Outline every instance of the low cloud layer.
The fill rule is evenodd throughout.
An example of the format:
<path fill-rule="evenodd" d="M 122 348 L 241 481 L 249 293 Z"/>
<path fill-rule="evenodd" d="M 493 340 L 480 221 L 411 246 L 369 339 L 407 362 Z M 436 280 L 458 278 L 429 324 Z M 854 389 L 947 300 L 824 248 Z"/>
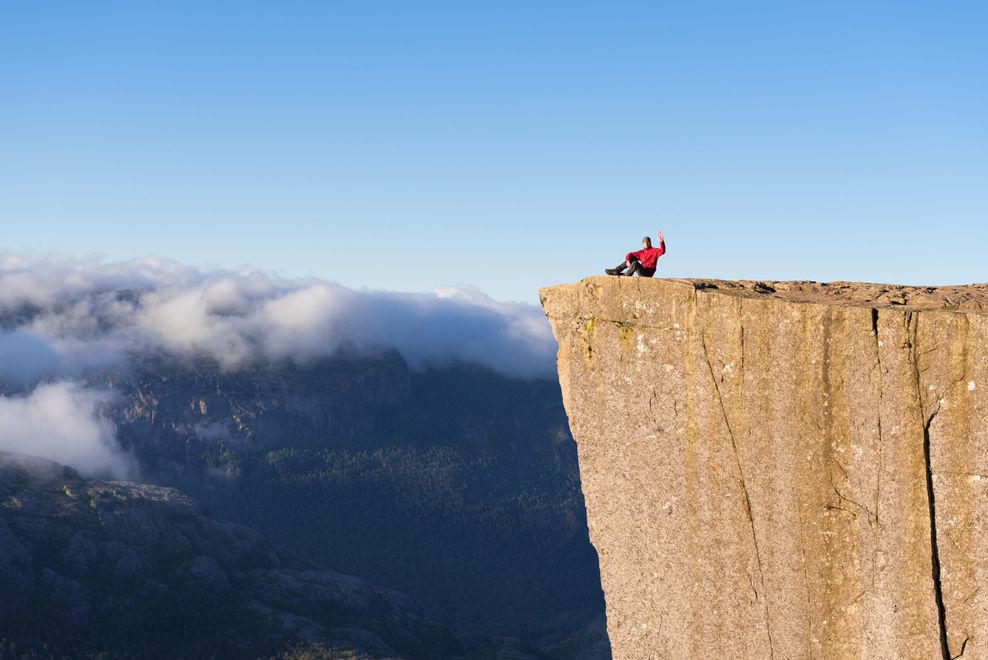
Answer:
<path fill-rule="evenodd" d="M 512 377 L 552 377 L 555 343 L 541 310 L 532 305 L 497 302 L 477 291 L 454 289 L 425 293 L 401 293 L 351 290 L 323 280 L 281 280 L 256 271 L 205 272 L 155 258 L 112 263 L 58 258 L 28 259 L 18 255 L 0 254 L 0 318 L 4 319 L 0 342 L 0 378 L 21 382 L 82 369 L 112 365 L 149 352 L 162 351 L 181 356 L 203 355 L 216 359 L 224 368 L 233 370 L 263 361 L 289 359 L 301 364 L 342 351 L 370 352 L 397 349 L 413 368 L 461 362 L 477 364 Z"/>
<path fill-rule="evenodd" d="M 87 476 L 110 478 L 130 478 L 136 474 L 136 464 L 131 455 L 122 452 L 116 442 L 114 425 L 100 416 L 98 412 L 107 395 L 85 390 L 77 384 L 63 382 L 40 385 L 27 396 L 0 397 L 0 449 L 47 458 L 63 464 L 71 465 Z"/>
<path fill-rule="evenodd" d="M 353 290 L 322 280 L 284 280 L 253 270 L 206 272 L 157 258 L 114 262 L 53 257 L 34 258 L 0 252 L 0 391 L 9 395 L 0 398 L 0 448 L 44 456 L 94 475 L 133 475 L 133 464 L 115 445 L 113 428 L 97 414 L 102 395 L 71 382 L 133 366 L 146 356 L 163 354 L 184 358 L 209 357 L 231 371 L 288 359 L 301 365 L 342 352 L 366 354 L 397 350 L 414 370 L 466 362 L 488 368 L 506 376 L 528 378 L 553 377 L 556 345 L 542 311 L 532 305 L 498 302 L 475 290 L 449 289 L 424 294 Z"/>

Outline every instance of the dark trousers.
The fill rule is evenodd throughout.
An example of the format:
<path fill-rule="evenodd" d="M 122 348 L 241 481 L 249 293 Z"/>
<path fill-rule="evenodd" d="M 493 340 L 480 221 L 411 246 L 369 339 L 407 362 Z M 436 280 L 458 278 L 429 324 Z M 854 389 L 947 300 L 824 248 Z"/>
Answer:
<path fill-rule="evenodd" d="M 627 276 L 633 276 L 637 274 L 640 276 L 645 276 L 642 272 L 643 267 L 639 261 L 634 258 L 630 260 L 630 267 L 628 266 L 628 262 L 623 262 L 614 268 L 617 273 L 626 275 Z M 628 271 L 625 273 L 625 268 Z"/>

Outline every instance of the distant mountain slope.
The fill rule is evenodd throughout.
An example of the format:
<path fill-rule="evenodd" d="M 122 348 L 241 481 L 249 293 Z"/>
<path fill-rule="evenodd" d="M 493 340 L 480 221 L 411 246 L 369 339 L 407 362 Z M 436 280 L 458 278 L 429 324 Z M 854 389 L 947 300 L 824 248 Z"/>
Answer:
<path fill-rule="evenodd" d="M 425 619 L 419 607 L 407 596 L 353 577 L 319 569 L 266 542 L 260 534 L 242 526 L 216 520 L 186 496 L 170 488 L 122 482 L 103 482 L 81 478 L 74 470 L 43 459 L 0 452 L 0 632 L 0 656 L 9 657 L 44 647 L 50 652 L 75 658 L 107 651 L 109 657 L 259 657 L 274 654 L 300 642 L 375 657 L 441 657 L 457 654 L 460 645 L 443 629 Z"/>
<path fill-rule="evenodd" d="M 209 363 L 145 361 L 136 372 L 111 383 L 119 398 L 112 414 L 121 441 L 138 455 L 146 479 L 180 487 L 223 516 L 250 526 L 318 563 L 400 590 L 422 602 L 429 616 L 448 624 L 473 648 L 485 647 L 490 638 L 517 638 L 521 647 L 555 658 L 608 656 L 596 554 L 589 542 L 575 450 L 556 381 L 506 378 L 484 369 L 461 366 L 423 372 L 412 372 L 395 353 L 374 357 L 325 359 L 305 368 L 284 364 L 226 372 Z M 582 640 L 580 652 L 565 644 L 574 636 Z"/>

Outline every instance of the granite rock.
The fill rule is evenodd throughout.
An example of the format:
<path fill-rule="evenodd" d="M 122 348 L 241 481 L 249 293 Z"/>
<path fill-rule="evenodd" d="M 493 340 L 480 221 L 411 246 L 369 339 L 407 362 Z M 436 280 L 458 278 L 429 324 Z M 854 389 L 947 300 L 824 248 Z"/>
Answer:
<path fill-rule="evenodd" d="M 849 283 L 749 282 L 590 277 L 578 283 L 542 289 L 542 303 L 559 343 L 558 366 L 566 409 L 578 448 L 591 539 L 599 553 L 610 638 L 615 658 L 919 658 L 988 657 L 988 539 L 988 285 L 934 288 Z"/>

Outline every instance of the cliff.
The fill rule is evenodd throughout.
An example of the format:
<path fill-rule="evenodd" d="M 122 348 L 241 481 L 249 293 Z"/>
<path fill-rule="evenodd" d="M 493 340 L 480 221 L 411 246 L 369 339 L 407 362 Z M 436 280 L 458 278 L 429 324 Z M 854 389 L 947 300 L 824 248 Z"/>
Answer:
<path fill-rule="evenodd" d="M 610 638 L 615 657 L 876 658 L 988 657 L 988 553 L 988 340 L 988 286 L 917 288 L 867 284 L 769 283 L 590 277 L 578 283 L 543 289 L 541 301 L 559 342 L 558 365 L 565 405 L 578 449 L 591 539 L 599 554 Z"/>

